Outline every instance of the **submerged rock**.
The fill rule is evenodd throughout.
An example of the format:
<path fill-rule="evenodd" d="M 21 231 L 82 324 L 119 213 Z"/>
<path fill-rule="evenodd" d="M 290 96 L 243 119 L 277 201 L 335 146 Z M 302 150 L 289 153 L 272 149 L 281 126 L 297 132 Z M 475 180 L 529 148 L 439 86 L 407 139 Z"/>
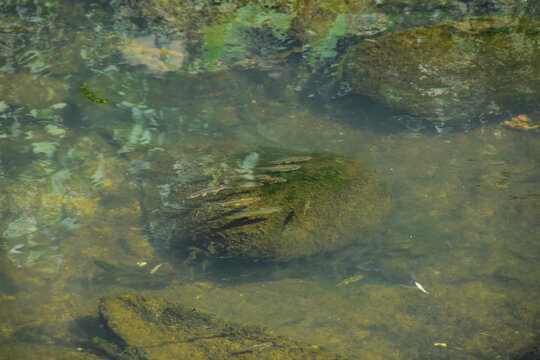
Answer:
<path fill-rule="evenodd" d="M 68 94 L 67 90 L 68 86 L 62 82 L 53 78 L 29 73 L 20 73 L 18 74 L 6 74 L 0 77 L 0 98 L 4 100 L 7 104 L 12 105 L 25 106 L 31 109 L 36 108 L 45 108 L 61 101 L 66 100 Z"/>
<path fill-rule="evenodd" d="M 333 354 L 320 348 L 273 335 L 259 326 L 249 326 L 216 318 L 209 313 L 177 304 L 158 298 L 147 298 L 135 295 L 104 297 L 99 306 L 100 313 L 110 330 L 126 344 L 126 351 L 123 352 L 124 356 L 129 353 L 131 359 L 157 359 L 161 360 L 187 358 L 192 359 L 327 359 L 345 359 L 339 355 Z"/>
<path fill-rule="evenodd" d="M 372 42 L 363 42 L 350 49 L 341 63 L 339 75 L 340 79 L 349 83 L 355 92 L 368 96 L 397 109 L 432 120 L 448 120 L 458 118 L 480 117 L 484 114 L 507 110 L 514 112 L 522 112 L 539 106 L 540 81 L 540 22 L 535 17 L 484 16 L 422 27 L 399 33 L 385 35 Z"/>
<path fill-rule="evenodd" d="M 0 247 L 17 267 L 30 269 L 41 274 L 63 274 L 72 278 L 92 276 L 107 270 L 125 269 L 128 273 L 137 270 L 136 262 L 142 260 L 150 261 L 153 257 L 153 250 L 139 230 L 124 230 L 139 225 L 140 211 L 135 187 L 130 188 L 128 175 L 123 170 L 127 163 L 125 159 L 109 155 L 114 153 L 114 149 L 98 136 L 79 136 L 59 125 L 41 120 L 43 124 L 10 126 L 15 129 L 5 135 L 0 153 L 0 205 L 4 206 L 0 210 Z"/>
<path fill-rule="evenodd" d="M 181 68 L 184 62 L 186 55 L 182 42 L 178 40 L 171 41 L 164 44 L 157 44 L 153 36 L 148 35 L 126 40 L 119 49 L 127 61 L 131 65 L 145 65 L 150 72 L 157 74 L 163 73 L 169 71 L 173 71 Z"/>
<path fill-rule="evenodd" d="M 196 246 L 208 250 L 213 256 L 258 261 L 286 261 L 338 249 L 361 237 L 364 230 L 379 221 L 389 209 L 390 201 L 384 185 L 371 167 L 356 159 L 328 152 L 306 153 L 223 143 L 218 144 L 185 146 L 164 151 L 154 151 L 133 160 L 132 165 L 140 170 L 144 196 L 142 202 L 152 237 L 156 241 L 165 240 L 167 246 Z"/>
<path fill-rule="evenodd" d="M 18 343 L 14 344 L 0 346 L 0 360 L 13 360 L 36 359 L 74 360 L 98 360 L 103 358 L 76 350 L 54 345 L 44 345 L 29 343 Z"/>
<path fill-rule="evenodd" d="M 533 1 L 511 0 L 473 0 L 469 1 L 451 0 L 385 0 L 383 1 L 377 1 L 378 8 L 386 12 L 395 16 L 399 16 L 410 21 L 420 18 L 426 18 L 439 19 L 459 15 L 465 13 L 472 15 L 479 15 L 489 13 L 516 14 L 516 13 L 531 14 L 538 13 L 538 3 Z"/>

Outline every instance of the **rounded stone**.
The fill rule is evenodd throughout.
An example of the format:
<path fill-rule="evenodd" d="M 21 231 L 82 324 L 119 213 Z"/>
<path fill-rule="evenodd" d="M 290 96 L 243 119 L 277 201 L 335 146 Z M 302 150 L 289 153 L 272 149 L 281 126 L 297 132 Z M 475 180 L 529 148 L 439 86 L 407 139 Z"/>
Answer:
<path fill-rule="evenodd" d="M 458 21 L 449 21 L 439 24 L 421 27 L 397 33 L 390 33 L 369 42 L 365 41 L 349 49 L 340 65 L 338 76 L 340 80 L 349 83 L 354 92 L 367 96 L 396 109 L 431 120 L 469 119 L 507 111 L 523 113 L 537 108 L 540 104 L 538 94 L 540 90 L 540 61 L 539 32 L 540 24 L 537 17 L 492 15 L 480 17 L 471 17 Z"/>
<path fill-rule="evenodd" d="M 183 246 L 195 246 L 206 250 L 216 257 L 241 259 L 253 261 L 286 261 L 336 250 L 361 238 L 362 232 L 380 220 L 387 212 L 390 206 L 389 196 L 382 181 L 368 164 L 353 158 L 328 152 L 305 152 L 223 143 L 208 145 L 193 145 L 153 152 L 147 157 L 139 157 L 133 164 L 141 168 L 143 189 L 143 206 L 148 218 L 147 226 L 154 241 L 170 247 Z"/>

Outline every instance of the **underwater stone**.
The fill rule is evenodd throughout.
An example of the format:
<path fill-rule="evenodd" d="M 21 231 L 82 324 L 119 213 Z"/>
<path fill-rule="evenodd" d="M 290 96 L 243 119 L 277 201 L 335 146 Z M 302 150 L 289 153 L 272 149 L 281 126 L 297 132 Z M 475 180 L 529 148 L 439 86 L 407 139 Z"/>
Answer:
<path fill-rule="evenodd" d="M 94 360 L 105 359 L 95 355 L 60 346 L 30 343 L 21 343 L 9 344 L 0 346 L 0 360 L 14 360 L 37 359 L 73 360 Z"/>
<path fill-rule="evenodd" d="M 382 36 L 371 42 L 363 42 L 351 48 L 340 64 L 338 79 L 350 83 L 353 91 L 405 112 L 432 120 L 442 120 L 476 118 L 492 113 L 504 111 L 523 113 L 540 106 L 540 39 L 539 35 L 540 23 L 536 17 L 487 16 L 468 18 Z"/>
<path fill-rule="evenodd" d="M 100 315 L 110 330 L 126 344 L 125 356 L 129 353 L 133 359 L 202 359 L 322 359 L 335 360 L 345 358 L 320 348 L 273 335 L 261 327 L 244 325 L 234 322 L 217 318 L 207 312 L 173 303 L 163 299 L 133 295 L 102 297 L 99 307 Z"/>
<path fill-rule="evenodd" d="M 216 143 L 209 145 L 195 145 L 150 152 L 138 157 L 133 153 L 135 164 L 142 160 L 150 161 L 151 167 L 140 171 L 143 185 L 143 205 L 152 239 L 156 243 L 162 241 L 165 246 L 175 248 L 194 246 L 205 249 L 214 257 L 243 259 L 253 261 L 286 261 L 336 250 L 361 238 L 364 231 L 379 221 L 387 212 L 390 206 L 389 196 L 381 180 L 370 166 L 359 160 L 328 152 L 300 152 L 223 143 Z"/>
<path fill-rule="evenodd" d="M 67 85 L 60 81 L 53 78 L 34 74 L 24 73 L 17 74 L 6 74 L 0 78 L 0 97 L 8 104 L 25 106 L 32 109 L 42 109 L 58 103 L 66 99 L 68 94 Z"/>

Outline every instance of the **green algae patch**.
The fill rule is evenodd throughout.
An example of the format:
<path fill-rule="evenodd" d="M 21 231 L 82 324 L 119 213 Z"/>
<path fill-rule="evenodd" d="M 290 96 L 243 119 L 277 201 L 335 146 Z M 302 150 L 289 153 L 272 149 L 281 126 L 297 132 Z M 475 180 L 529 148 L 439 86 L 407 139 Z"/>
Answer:
<path fill-rule="evenodd" d="M 379 221 L 388 211 L 390 203 L 384 184 L 369 165 L 356 159 L 328 152 L 302 152 L 242 145 L 216 143 L 153 152 L 145 162 L 143 186 L 145 213 L 149 214 L 147 227 L 153 239 L 167 239 L 167 247 L 197 246 L 206 250 L 215 257 L 240 259 L 252 261 L 287 261 L 338 249 L 359 239 L 364 231 Z M 133 163 L 140 167 L 141 158 Z"/>
<path fill-rule="evenodd" d="M 486 16 L 466 18 L 460 21 L 450 21 L 435 25 L 421 27 L 398 33 L 384 35 L 371 42 L 362 42 L 349 50 L 341 63 L 338 78 L 349 83 L 355 92 L 371 97 L 380 102 L 411 114 L 433 120 L 442 120 L 476 118 L 504 111 L 523 113 L 540 105 L 538 98 L 540 79 L 539 21 L 536 17 Z"/>
<path fill-rule="evenodd" d="M 131 359 L 158 359 L 162 360 L 183 358 L 196 359 L 339 359 L 345 358 L 320 348 L 277 336 L 258 326 L 240 324 L 235 322 L 217 318 L 207 312 L 173 303 L 163 299 L 131 295 L 104 297 L 99 304 L 99 311 L 108 328 L 123 341 Z"/>
<path fill-rule="evenodd" d="M 89 89 L 87 83 L 83 83 L 80 87 L 79 89 L 83 97 L 89 100 L 94 102 L 103 104 L 107 104 L 108 100 L 104 98 L 98 96 L 98 95 L 97 91 Z"/>

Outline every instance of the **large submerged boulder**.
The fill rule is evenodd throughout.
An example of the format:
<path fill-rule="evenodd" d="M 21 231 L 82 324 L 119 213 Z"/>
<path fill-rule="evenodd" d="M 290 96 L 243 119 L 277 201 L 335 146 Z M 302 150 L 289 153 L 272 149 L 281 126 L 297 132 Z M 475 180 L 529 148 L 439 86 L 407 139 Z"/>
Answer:
<path fill-rule="evenodd" d="M 177 304 L 158 298 L 150 298 L 134 295 L 103 297 L 99 306 L 100 313 L 107 326 L 125 345 L 125 350 L 121 353 L 131 359 L 163 360 L 172 359 L 286 359 L 321 360 L 343 359 L 345 358 L 317 347 L 273 335 L 261 327 L 244 325 L 234 322 L 217 318 L 206 312 Z"/>
<path fill-rule="evenodd" d="M 487 113 L 501 111 L 526 112 L 540 105 L 540 22 L 537 17 L 483 16 L 417 28 L 403 32 L 385 35 L 373 41 L 360 43 L 349 50 L 340 65 L 339 78 L 351 85 L 353 91 L 373 98 L 382 103 L 411 114 L 433 120 L 475 118 Z"/>
<path fill-rule="evenodd" d="M 242 259 L 252 261 L 286 261 L 338 249 L 361 237 L 363 231 L 380 220 L 388 211 L 390 204 L 389 196 L 381 180 L 370 166 L 359 160 L 328 152 L 301 152 L 226 143 L 216 143 L 209 145 L 199 144 L 133 155 L 132 165 L 139 170 L 143 193 L 142 204 L 151 236 L 155 243 L 165 240 L 167 246 L 195 246 L 206 250 L 215 257 Z"/>

